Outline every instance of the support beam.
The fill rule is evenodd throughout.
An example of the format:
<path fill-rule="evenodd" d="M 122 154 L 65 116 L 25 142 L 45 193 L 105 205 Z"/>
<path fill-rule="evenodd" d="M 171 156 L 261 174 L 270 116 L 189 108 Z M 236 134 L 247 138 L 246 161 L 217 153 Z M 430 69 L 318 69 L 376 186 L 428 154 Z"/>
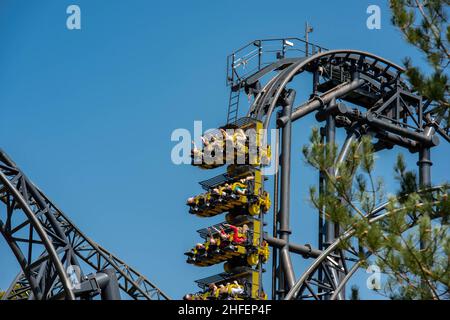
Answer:
<path fill-rule="evenodd" d="M 282 128 L 282 149 L 281 160 L 280 199 L 279 229 L 278 231 L 280 239 L 284 240 L 286 244 L 280 251 L 280 261 L 286 282 L 290 289 L 295 283 L 295 277 L 292 262 L 290 258 L 288 245 L 291 232 L 290 227 L 290 184 L 291 150 L 291 135 L 292 123 L 290 120 L 293 102 L 294 102 L 296 92 L 291 89 L 286 91 L 281 103 L 283 107 L 283 115 L 289 119 Z"/>
<path fill-rule="evenodd" d="M 323 205 L 318 209 L 318 247 L 321 252 L 324 248 L 325 220 L 325 209 Z M 325 184 L 325 176 L 323 172 L 319 169 L 319 194 L 322 194 L 324 192 Z M 325 128 L 321 126 L 319 131 L 320 137 L 320 143 L 323 144 L 325 143 Z M 321 268 L 318 272 L 318 281 L 321 282 L 323 281 L 323 271 Z M 318 287 L 318 292 L 319 296 L 322 292 L 322 288 Z"/>
<path fill-rule="evenodd" d="M 290 243 L 286 243 L 284 240 L 266 235 L 265 234 L 264 238 L 268 243 L 271 246 L 275 249 L 283 248 L 287 245 L 290 252 L 302 255 L 306 258 L 317 258 L 322 252 L 321 250 L 315 249 L 308 245 L 302 245 Z"/>
<path fill-rule="evenodd" d="M 349 93 L 362 86 L 366 81 L 362 79 L 355 79 L 355 80 L 337 87 L 324 94 L 319 97 L 316 97 L 308 101 L 304 104 L 297 107 L 292 113 L 290 117 L 284 115 L 277 119 L 277 127 L 283 127 L 289 120 L 294 121 L 310 113 L 319 109 L 330 102 L 333 98 L 337 99 Z"/>
<path fill-rule="evenodd" d="M 79 285 L 79 286 L 75 291 L 76 296 L 80 298 L 85 300 L 89 300 L 96 296 L 100 294 L 102 300 L 121 300 L 119 283 L 114 269 L 108 268 L 96 273 L 90 274 L 83 277 L 83 281 Z"/>
<path fill-rule="evenodd" d="M 342 105 L 331 104 L 328 108 L 320 111 L 317 113 L 316 118 L 319 122 L 325 120 L 327 116 L 331 112 L 337 115 L 342 115 L 354 120 L 369 124 L 372 127 L 379 132 L 386 131 L 388 133 L 384 135 L 397 140 L 391 133 L 400 135 L 402 140 L 410 139 L 427 147 L 433 147 L 439 145 L 439 137 L 435 134 L 435 130 L 430 127 L 426 128 L 423 132 L 414 131 L 414 129 L 405 127 L 400 124 L 396 124 L 390 121 L 389 119 L 379 118 L 378 115 L 370 111 L 363 113 L 356 109 L 350 109 Z M 404 146 L 405 142 L 401 145 Z"/>
<path fill-rule="evenodd" d="M 434 134 L 428 135 L 416 132 L 399 126 L 392 123 L 388 120 L 384 120 L 379 118 L 377 118 L 375 114 L 371 112 L 366 112 L 368 113 L 361 115 L 370 125 L 374 125 L 380 128 L 390 132 L 398 134 L 404 137 L 410 138 L 423 144 L 428 147 L 435 146 L 439 145 L 439 138 Z"/>
<path fill-rule="evenodd" d="M 377 130 L 375 137 L 391 145 L 397 145 L 406 148 L 411 152 L 417 152 L 417 147 L 418 149 L 419 143 L 418 142 L 410 139 L 404 138 L 401 136 L 382 130 Z"/>
<path fill-rule="evenodd" d="M 341 103 L 336 103 L 335 99 L 332 99 L 327 108 L 321 110 L 316 113 L 315 117 L 318 122 L 326 121 L 329 115 L 337 113 L 337 114 L 341 115 L 345 115 L 349 110 L 349 109 L 345 104 Z"/>
<path fill-rule="evenodd" d="M 431 168 L 432 164 L 431 159 L 431 152 L 430 148 L 423 148 L 419 150 L 419 159 L 417 163 L 419 170 L 419 189 L 423 189 L 427 188 L 431 186 Z M 426 250 L 429 248 L 429 244 L 427 240 L 421 237 L 420 242 L 420 250 Z M 425 277 L 421 279 L 421 286 L 423 290 L 428 290 L 428 286 L 426 282 L 426 278 Z"/>
<path fill-rule="evenodd" d="M 279 146 L 280 136 L 279 129 L 276 129 L 275 133 L 276 135 L 275 139 L 274 156 L 273 158 L 275 162 L 274 186 L 273 201 L 273 226 L 272 235 L 275 239 L 278 235 L 277 231 L 278 225 L 278 202 L 279 196 L 278 192 L 279 186 Z M 279 278 L 277 270 L 278 260 L 278 249 L 274 248 L 272 252 L 272 300 L 276 300 L 277 286 L 277 281 L 280 277 Z"/>
<path fill-rule="evenodd" d="M 334 116 L 331 112 L 326 115 L 326 144 L 333 146 L 335 145 L 336 125 Z M 325 220 L 325 244 L 328 246 L 335 238 L 335 228 L 334 223 L 328 220 Z M 335 173 L 335 169 L 335 167 L 328 168 L 328 174 L 332 177 Z M 332 108 L 337 105 L 334 98 L 329 103 L 330 107 L 328 108 Z M 330 182 L 325 182 L 325 187 L 328 188 Z M 331 155 L 326 155 L 329 156 Z"/>
<path fill-rule="evenodd" d="M 22 195 L 15 187 L 7 177 L 0 171 L 0 181 L 9 191 L 13 195 L 17 202 L 21 207 L 27 218 L 38 234 L 40 238 L 44 245 L 49 257 L 53 263 L 55 270 L 58 275 L 63 288 L 66 295 L 65 299 L 74 301 L 75 297 L 72 291 L 70 283 L 64 267 L 52 242 L 33 211 L 29 206 L 26 199 L 24 199 Z M 27 274 L 27 278 L 30 282 L 31 277 Z"/>
<path fill-rule="evenodd" d="M 335 168 L 335 173 L 334 171 L 335 176 L 338 176 L 340 167 L 343 164 L 347 157 L 349 152 L 350 152 L 352 144 L 353 144 L 359 135 L 359 134 L 355 128 L 352 128 L 348 131 L 346 139 L 341 149 L 336 161 Z"/>
<path fill-rule="evenodd" d="M 101 272 L 97 274 L 97 280 L 101 289 L 101 294 L 102 300 L 121 300 L 120 291 L 118 280 L 114 269 L 106 269 Z"/>
<path fill-rule="evenodd" d="M 431 157 L 431 149 L 429 148 L 422 148 L 419 152 L 419 159 L 417 163 L 419 167 L 419 182 L 420 188 L 426 188 L 431 186 L 431 168 L 432 164 Z"/>

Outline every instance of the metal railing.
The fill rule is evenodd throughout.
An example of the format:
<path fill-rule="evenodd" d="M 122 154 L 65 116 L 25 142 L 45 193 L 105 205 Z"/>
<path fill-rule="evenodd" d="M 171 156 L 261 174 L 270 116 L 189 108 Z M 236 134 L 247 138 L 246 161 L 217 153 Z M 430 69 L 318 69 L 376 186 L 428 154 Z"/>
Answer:
<path fill-rule="evenodd" d="M 309 56 L 319 52 L 325 51 L 328 49 L 295 37 L 290 38 L 264 39 L 253 41 L 235 51 L 227 57 L 227 85 L 234 86 L 240 83 L 248 77 L 274 62 L 283 58 Z"/>

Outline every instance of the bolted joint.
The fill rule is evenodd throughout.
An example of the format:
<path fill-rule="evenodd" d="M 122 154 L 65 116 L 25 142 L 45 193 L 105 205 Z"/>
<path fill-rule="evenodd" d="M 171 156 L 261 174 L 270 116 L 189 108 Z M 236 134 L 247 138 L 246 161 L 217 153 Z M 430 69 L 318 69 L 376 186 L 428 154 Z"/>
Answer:
<path fill-rule="evenodd" d="M 341 103 L 333 103 L 335 104 L 330 104 L 327 108 L 323 109 L 322 109 L 316 113 L 315 117 L 317 121 L 322 122 L 326 120 L 328 115 L 342 115 L 346 114 L 349 110 L 349 109 L 345 104 Z"/>
<path fill-rule="evenodd" d="M 283 128 L 290 122 L 290 118 L 292 113 L 292 106 L 294 102 L 296 94 L 296 91 L 293 89 L 289 89 L 283 91 L 281 96 L 279 97 L 278 104 L 283 107 L 283 111 L 276 120 L 277 128 Z"/>
<path fill-rule="evenodd" d="M 282 94 L 279 99 L 279 105 L 283 107 L 290 106 L 292 106 L 295 99 L 296 93 L 297 92 L 293 89 L 287 89 L 289 90 L 284 90 Z"/>
<path fill-rule="evenodd" d="M 292 231 L 289 229 L 284 229 L 280 228 L 278 231 L 279 236 L 280 235 L 284 235 L 282 234 L 288 235 L 292 234 Z"/>

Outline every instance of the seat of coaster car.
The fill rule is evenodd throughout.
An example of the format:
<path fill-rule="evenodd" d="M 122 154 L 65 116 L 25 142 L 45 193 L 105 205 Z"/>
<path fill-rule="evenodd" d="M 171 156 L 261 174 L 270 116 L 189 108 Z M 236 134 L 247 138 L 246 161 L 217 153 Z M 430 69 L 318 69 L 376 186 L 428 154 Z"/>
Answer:
<path fill-rule="evenodd" d="M 231 259 L 234 257 L 243 256 L 247 254 L 247 250 L 245 246 L 237 245 L 232 249 L 228 250 L 222 249 L 220 253 L 207 253 L 206 249 L 201 249 L 204 253 L 195 254 L 191 252 L 184 253 L 188 256 L 188 263 L 194 264 L 200 266 L 208 266 L 220 263 Z"/>
<path fill-rule="evenodd" d="M 252 195 L 250 190 L 249 195 L 239 195 L 231 192 L 229 199 L 226 199 L 222 196 L 212 194 L 207 197 L 212 200 L 210 205 L 203 204 L 191 209 L 189 212 L 201 216 L 210 217 L 235 208 L 243 206 L 250 200 L 255 200 L 258 198 Z M 238 171 L 237 168 L 230 169 L 229 173 L 222 174 L 207 180 L 200 182 L 200 184 L 204 190 L 211 192 L 214 188 L 218 188 L 227 183 L 231 184 L 234 183 L 239 183 L 238 180 L 245 176 L 253 174 L 253 170 L 248 166 Z M 252 188 L 251 180 L 248 185 L 242 184 L 249 190 L 253 189 Z M 238 175 L 233 177 L 230 173 L 235 173 Z M 213 202 L 217 200 L 217 204 Z M 200 195 L 196 197 L 203 196 Z"/>
<path fill-rule="evenodd" d="M 218 245 L 205 242 L 204 248 L 194 248 L 190 251 L 185 253 L 185 255 L 199 263 L 206 262 L 224 261 L 240 255 L 246 255 L 258 252 L 258 248 L 254 247 L 249 240 L 248 240 L 243 243 L 237 244 L 227 240 L 219 240 L 220 242 Z M 222 223 L 221 223 L 208 228 L 201 229 L 197 231 L 205 241 L 211 236 L 216 238 L 219 237 L 219 233 L 213 229 L 221 229 L 222 228 L 225 232 L 230 231 L 230 228 L 224 227 Z M 252 238 L 250 230 L 247 235 L 248 239 Z"/>
<path fill-rule="evenodd" d="M 199 210 L 194 210 L 190 213 L 193 213 L 197 215 L 207 217 L 211 217 L 230 210 L 236 208 L 245 206 L 247 202 L 247 197 L 245 196 L 240 196 L 240 198 L 225 202 L 215 206 L 211 207 L 207 207 L 207 208 L 203 210 L 202 211 L 200 207 Z"/>
<path fill-rule="evenodd" d="M 227 294 L 219 295 L 219 299 L 232 298 L 238 300 L 247 300 L 252 299 L 252 292 L 253 286 L 251 280 L 251 274 L 257 271 L 247 267 L 242 267 L 240 272 L 232 273 L 225 272 L 195 281 L 200 288 L 204 290 L 203 292 L 199 292 L 198 295 L 209 295 L 210 291 L 208 289 L 211 284 L 215 284 L 218 288 L 221 285 L 232 284 L 235 280 L 243 288 L 244 292 L 233 296 L 229 293 Z"/>

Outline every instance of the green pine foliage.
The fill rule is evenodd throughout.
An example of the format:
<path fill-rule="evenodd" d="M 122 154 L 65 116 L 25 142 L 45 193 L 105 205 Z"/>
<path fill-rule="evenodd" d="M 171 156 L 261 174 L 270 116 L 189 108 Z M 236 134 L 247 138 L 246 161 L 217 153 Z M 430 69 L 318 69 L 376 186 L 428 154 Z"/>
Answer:
<path fill-rule="evenodd" d="M 407 170 L 403 157 L 399 155 L 393 171 L 400 187 L 397 194 L 388 196 L 384 190 L 382 180 L 373 176 L 375 160 L 371 136 L 364 136 L 361 141 L 353 143 L 346 161 L 333 169 L 337 159 L 337 148 L 321 142 L 319 130 L 313 129 L 309 144 L 302 149 L 307 164 L 321 172 L 327 178 L 324 193 L 319 194 L 314 186 L 310 188 L 310 198 L 314 207 L 323 212 L 328 220 L 338 225 L 341 231 L 353 229 L 355 232 L 353 238 L 343 242 L 341 248 L 347 248 L 356 241 L 367 252 L 373 261 L 368 261 L 367 255 L 361 254 L 362 266 L 365 267 L 374 262 L 380 267 L 382 273 L 386 275 L 383 288 L 379 293 L 394 299 L 449 299 L 450 273 L 450 235 L 449 228 L 450 202 L 448 198 L 448 186 L 442 187 L 439 193 L 426 190 L 419 190 L 415 173 Z M 388 200 L 388 216 L 372 223 L 370 213 L 381 203 Z"/>
<path fill-rule="evenodd" d="M 413 64 L 410 58 L 405 59 L 406 74 L 412 86 L 422 95 L 435 102 L 438 113 L 442 115 L 448 127 L 450 122 L 448 109 L 450 105 L 449 98 L 449 80 L 447 75 L 450 55 L 449 43 L 450 41 L 450 27 L 448 23 L 448 13 L 450 0 L 390 0 L 390 5 L 392 13 L 392 23 L 399 28 L 407 42 L 417 48 L 424 56 L 430 69 L 425 72 Z"/>
<path fill-rule="evenodd" d="M 368 266 L 370 259 L 377 264 L 386 276 L 382 290 L 377 291 L 393 299 L 449 299 L 450 271 L 450 235 L 449 226 L 450 204 L 448 197 L 448 186 L 443 186 L 440 191 L 420 190 L 415 172 L 408 170 L 402 155 L 398 156 L 393 173 L 398 183 L 398 192 L 393 195 L 387 195 L 383 188 L 382 181 L 373 176 L 375 161 L 371 138 L 366 135 L 361 142 L 352 144 L 347 160 L 338 167 L 333 167 L 337 159 L 337 147 L 321 143 L 319 131 L 314 129 L 311 136 L 311 144 L 303 148 L 305 159 L 308 164 L 321 172 L 326 179 L 324 191 L 320 195 L 314 186 L 310 188 L 310 198 L 313 205 L 330 221 L 338 225 L 341 231 L 354 230 L 354 237 L 342 243 L 342 249 L 356 243 L 366 251 L 361 254 L 362 266 Z M 406 41 L 422 53 L 428 66 L 423 70 L 413 64 L 410 58 L 406 58 L 404 62 L 408 81 L 417 92 L 432 102 L 428 109 L 442 118 L 448 127 L 450 122 L 449 115 L 449 86 L 447 72 L 450 55 L 449 45 L 450 39 L 450 27 L 448 23 L 448 12 L 450 0 L 389 0 L 392 13 L 392 22 L 402 33 Z M 388 201 L 387 214 L 384 218 L 373 222 L 370 214 L 382 201 Z M 350 298 L 360 298 L 356 290 L 352 290 Z"/>

